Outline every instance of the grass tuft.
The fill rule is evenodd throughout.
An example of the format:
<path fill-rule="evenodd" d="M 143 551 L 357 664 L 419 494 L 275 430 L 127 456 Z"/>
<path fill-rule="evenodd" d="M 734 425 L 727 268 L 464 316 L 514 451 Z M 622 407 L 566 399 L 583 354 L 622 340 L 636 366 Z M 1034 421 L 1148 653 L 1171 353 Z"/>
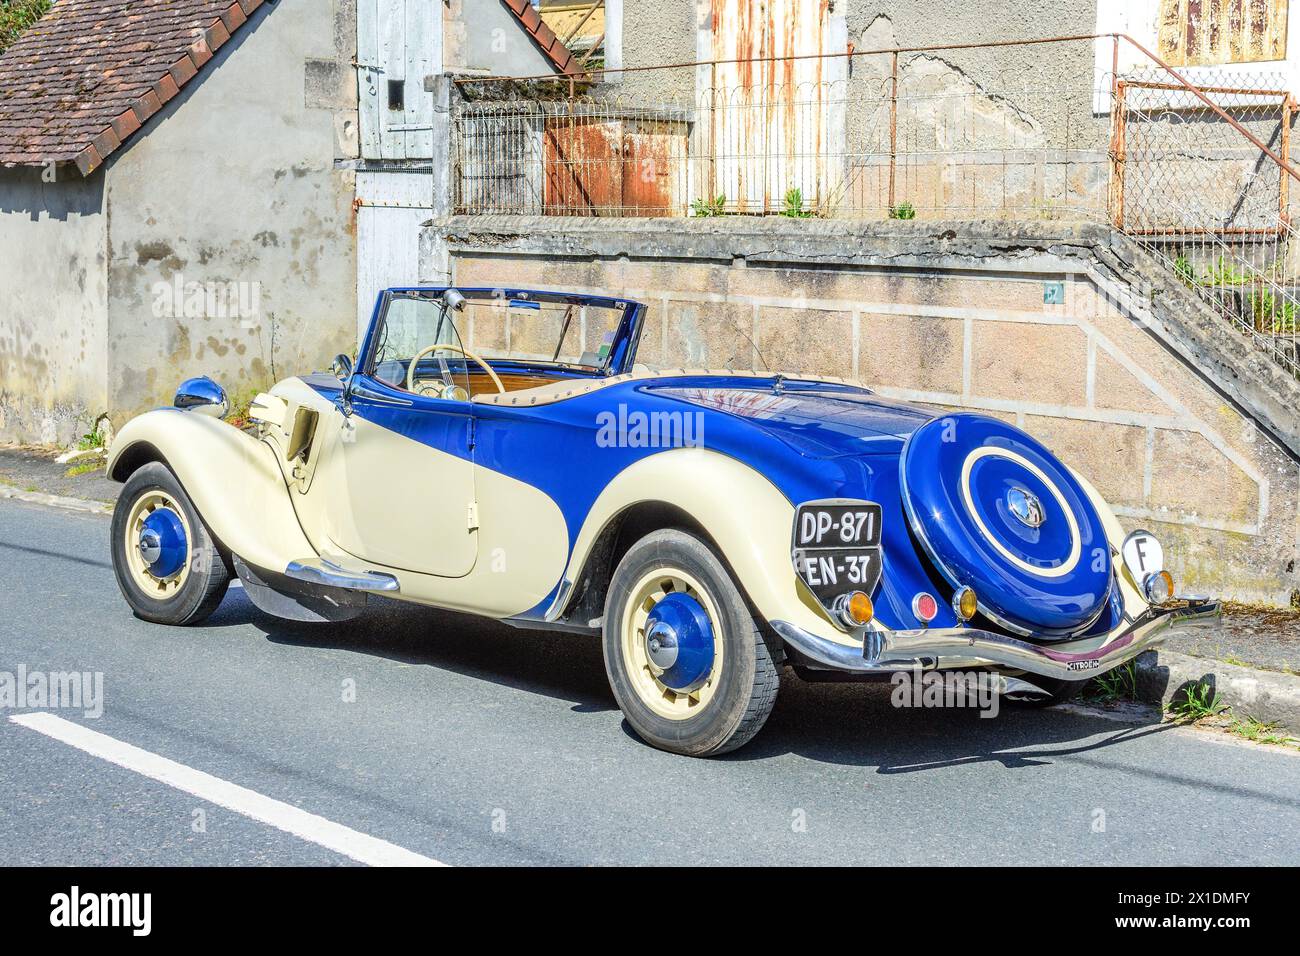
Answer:
<path fill-rule="evenodd" d="M 105 437 L 97 427 L 90 432 L 83 435 L 76 443 L 76 448 L 81 451 L 96 449 L 101 449 L 105 447 Z"/>
<path fill-rule="evenodd" d="M 804 201 L 802 191 L 799 187 L 793 187 L 786 192 L 784 198 L 784 209 L 780 215 L 791 218 L 810 218 L 814 215 L 813 211 L 804 209 Z"/>
<path fill-rule="evenodd" d="M 726 196 L 721 194 L 711 199 L 698 198 L 692 202 L 692 215 L 696 217 L 715 217 L 727 215 L 725 208 Z"/>
<path fill-rule="evenodd" d="M 1273 745 L 1284 745 L 1292 743 L 1293 739 L 1286 734 L 1279 732 L 1279 725 L 1275 722 L 1263 722 L 1249 716 L 1242 718 L 1234 717 L 1227 728 L 1228 732 L 1257 743 Z"/>
<path fill-rule="evenodd" d="M 1113 703 L 1138 700 L 1137 675 L 1136 662 L 1132 660 L 1092 680 L 1084 690 L 1085 699 L 1098 703 Z"/>
<path fill-rule="evenodd" d="M 1200 720 L 1217 716 L 1227 709 L 1220 696 L 1208 682 L 1202 681 L 1188 687 L 1183 693 L 1171 700 L 1166 711 L 1177 720 L 1193 723 Z"/>

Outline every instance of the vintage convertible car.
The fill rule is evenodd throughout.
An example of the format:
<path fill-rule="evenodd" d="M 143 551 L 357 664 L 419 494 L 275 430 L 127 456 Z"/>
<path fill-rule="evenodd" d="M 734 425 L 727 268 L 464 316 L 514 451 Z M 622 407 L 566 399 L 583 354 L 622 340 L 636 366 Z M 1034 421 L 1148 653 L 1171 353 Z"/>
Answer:
<path fill-rule="evenodd" d="M 1196 626 L 1218 616 L 1217 601 L 1177 597 L 1158 541 L 1145 531 L 1126 533 L 1090 484 L 1025 432 L 989 416 L 928 410 L 884 399 L 851 382 L 789 374 L 650 368 L 636 362 L 647 307 L 627 299 L 524 290 L 397 288 L 382 292 L 356 362 L 339 355 L 331 372 L 286 379 L 253 400 L 245 427 L 226 422 L 227 396 L 210 378 L 186 381 L 171 407 L 129 421 L 113 442 L 108 474 L 125 484 L 112 520 L 112 556 L 121 590 L 137 616 L 162 624 L 195 624 L 213 611 L 236 575 L 252 602 L 269 613 L 297 620 L 339 621 L 359 613 L 372 594 L 496 618 L 517 626 L 600 634 L 611 688 L 631 727 L 651 745 L 690 755 L 723 754 L 752 738 L 774 706 L 782 663 L 803 679 L 879 679 L 903 671 L 959 669 L 985 676 L 1007 700 L 1050 704 L 1162 639 L 1171 628 Z"/>

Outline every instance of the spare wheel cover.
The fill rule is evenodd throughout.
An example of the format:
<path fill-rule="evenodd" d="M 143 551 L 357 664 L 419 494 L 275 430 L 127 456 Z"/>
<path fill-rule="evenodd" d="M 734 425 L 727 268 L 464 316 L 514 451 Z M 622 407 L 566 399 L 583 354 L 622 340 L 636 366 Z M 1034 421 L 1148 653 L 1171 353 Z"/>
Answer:
<path fill-rule="evenodd" d="M 1065 637 L 1091 624 L 1105 606 L 1112 583 L 1111 554 L 1099 515 L 1077 480 L 1040 442 L 1014 426 L 986 416 L 964 413 L 931 420 L 910 436 L 899 461 L 904 507 L 914 532 L 939 572 L 953 587 L 967 585 L 975 589 L 982 614 L 1017 633 L 1047 637 Z"/>

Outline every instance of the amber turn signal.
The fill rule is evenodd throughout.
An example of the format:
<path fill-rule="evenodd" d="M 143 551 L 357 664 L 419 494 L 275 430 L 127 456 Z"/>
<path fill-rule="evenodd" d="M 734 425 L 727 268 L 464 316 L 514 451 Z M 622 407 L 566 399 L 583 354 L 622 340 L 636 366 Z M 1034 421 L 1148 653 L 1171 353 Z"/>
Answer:
<path fill-rule="evenodd" d="M 978 609 L 978 599 L 975 591 L 968 586 L 962 586 L 954 594 L 952 604 L 953 610 L 960 621 L 965 622 L 974 617 Z"/>
<path fill-rule="evenodd" d="M 1154 605 L 1159 605 L 1167 602 L 1173 597 L 1174 585 L 1171 574 L 1167 571 L 1161 571 L 1146 576 L 1143 582 L 1143 592 L 1148 602 Z"/>
<path fill-rule="evenodd" d="M 841 595 L 835 604 L 835 612 L 841 623 L 846 627 L 857 627 L 864 626 L 870 622 L 874 615 L 873 603 L 868 595 L 861 591 L 854 591 L 847 594 Z"/>

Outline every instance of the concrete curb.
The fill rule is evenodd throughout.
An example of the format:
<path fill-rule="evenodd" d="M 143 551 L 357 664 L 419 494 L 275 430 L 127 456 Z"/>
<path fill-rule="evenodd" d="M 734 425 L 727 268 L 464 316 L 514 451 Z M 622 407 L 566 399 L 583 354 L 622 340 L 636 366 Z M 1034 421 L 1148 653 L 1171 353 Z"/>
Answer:
<path fill-rule="evenodd" d="M 39 492 L 22 491 L 0 484 L 0 497 L 85 513 L 108 515 L 112 514 L 113 506 L 106 503 L 77 498 L 61 496 Z"/>
<path fill-rule="evenodd" d="M 1231 706 L 1238 717 L 1248 716 L 1263 722 L 1275 722 L 1292 733 L 1300 734 L 1300 676 L 1230 664 L 1222 661 L 1162 650 L 1145 652 L 1138 657 L 1136 669 L 1138 695 L 1141 700 L 1167 707 L 1171 700 L 1182 695 L 1188 686 L 1203 682 L 1209 684 L 1225 704 Z"/>

